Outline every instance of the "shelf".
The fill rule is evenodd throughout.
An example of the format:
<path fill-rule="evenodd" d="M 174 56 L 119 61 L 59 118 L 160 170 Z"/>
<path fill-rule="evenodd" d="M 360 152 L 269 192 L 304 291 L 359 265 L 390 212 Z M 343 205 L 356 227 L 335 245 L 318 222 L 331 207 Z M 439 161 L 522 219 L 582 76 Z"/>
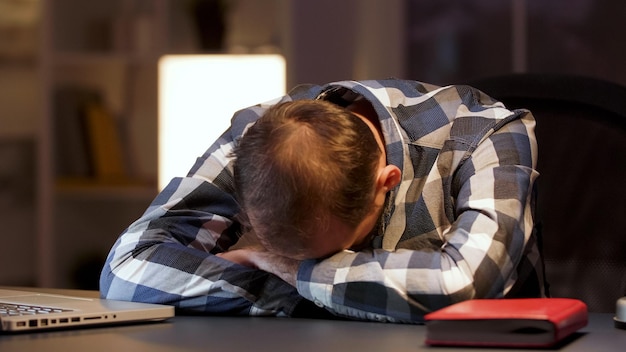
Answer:
<path fill-rule="evenodd" d="M 182 11 L 183 2 L 172 0 L 117 0 L 92 2 L 80 0 L 41 0 L 40 58 L 36 65 L 41 77 L 42 114 L 39 133 L 38 188 L 38 217 L 35 255 L 38 259 L 36 277 L 37 285 L 62 287 L 71 284 L 73 261 L 97 250 L 106 251 L 121 231 L 142 213 L 158 193 L 156 181 L 157 68 L 158 58 L 169 50 L 172 11 Z"/>
<path fill-rule="evenodd" d="M 155 54 L 135 53 L 108 53 L 106 52 L 100 53 L 66 52 L 55 52 L 51 58 L 52 64 L 58 66 L 87 66 L 112 64 L 116 65 L 131 64 L 151 64 L 156 62 L 159 58 Z"/>
<path fill-rule="evenodd" d="M 16 58 L 4 57 L 0 56 L 0 68 L 5 67 L 9 67 L 13 68 L 18 67 L 24 68 L 35 69 L 39 63 L 38 59 L 34 57 L 24 58 Z"/>
<path fill-rule="evenodd" d="M 155 197 L 158 192 L 156 182 L 143 180 L 112 180 L 107 182 L 95 179 L 85 178 L 75 178 L 69 179 L 60 179 L 56 181 L 55 190 L 56 196 L 65 199 L 83 200 L 87 201 L 102 200 L 134 200 L 151 199 Z"/>

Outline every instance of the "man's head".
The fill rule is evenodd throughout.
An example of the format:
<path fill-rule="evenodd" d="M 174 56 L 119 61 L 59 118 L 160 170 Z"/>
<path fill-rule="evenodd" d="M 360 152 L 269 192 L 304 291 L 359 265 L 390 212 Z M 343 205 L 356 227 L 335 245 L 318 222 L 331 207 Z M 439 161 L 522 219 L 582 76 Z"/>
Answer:
<path fill-rule="evenodd" d="M 385 193 L 399 181 L 399 171 L 394 166 L 393 179 L 387 180 L 384 148 L 373 124 L 361 116 L 326 101 L 314 100 L 302 100 L 274 105 L 245 133 L 236 149 L 235 180 L 239 200 L 249 227 L 267 249 L 278 254 L 298 259 L 321 257 L 360 243 L 373 228 L 380 214 Z"/>

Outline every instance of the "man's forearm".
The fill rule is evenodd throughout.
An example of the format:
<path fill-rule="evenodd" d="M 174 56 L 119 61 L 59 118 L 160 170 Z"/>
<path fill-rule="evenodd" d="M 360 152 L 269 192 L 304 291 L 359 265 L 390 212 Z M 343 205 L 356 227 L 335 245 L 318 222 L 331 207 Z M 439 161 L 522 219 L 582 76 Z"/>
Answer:
<path fill-rule="evenodd" d="M 297 276 L 298 268 L 300 264 L 300 261 L 293 259 L 276 255 L 266 252 L 254 252 L 252 256 L 252 260 L 259 269 L 273 274 L 279 277 L 286 282 L 295 287 L 296 287 Z"/>
<path fill-rule="evenodd" d="M 282 256 L 272 254 L 263 250 L 255 249 L 245 248 L 243 249 L 238 249 L 218 254 L 218 256 L 233 262 L 246 266 L 252 267 L 274 274 L 292 286 L 296 287 L 297 274 L 300 263 L 300 261 Z"/>

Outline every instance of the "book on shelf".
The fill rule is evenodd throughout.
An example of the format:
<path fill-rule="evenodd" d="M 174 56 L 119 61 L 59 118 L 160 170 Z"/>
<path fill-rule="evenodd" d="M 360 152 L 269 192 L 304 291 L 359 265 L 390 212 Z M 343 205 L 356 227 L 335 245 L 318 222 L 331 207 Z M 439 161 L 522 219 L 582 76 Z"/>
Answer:
<path fill-rule="evenodd" d="M 57 180 L 64 184 L 110 184 L 120 185 L 128 183 L 137 183 L 130 175 L 128 168 L 127 149 L 124 144 L 121 126 L 118 120 L 107 107 L 97 90 L 81 87 L 60 87 L 55 92 L 54 102 L 55 110 L 55 163 Z"/>
<path fill-rule="evenodd" d="M 114 181 L 125 180 L 129 176 L 127 172 L 123 145 L 119 126 L 115 118 L 101 101 L 97 100 L 93 100 L 86 103 L 85 108 L 85 122 L 88 139 L 91 158 L 95 179 L 103 181 Z"/>
<path fill-rule="evenodd" d="M 588 319 L 587 307 L 581 300 L 566 298 L 518 298 L 514 299 L 477 299 L 460 302 L 425 315 L 426 333 L 426 344 L 437 346 L 520 347 L 548 347 L 553 346 L 587 325 Z"/>
<path fill-rule="evenodd" d="M 84 106 L 87 101 L 99 99 L 97 91 L 84 88 L 69 86 L 64 86 L 56 89 L 53 96 L 54 112 L 54 161 L 56 177 L 61 178 L 88 178 L 92 176 L 92 170 L 87 137 L 84 130 Z"/>

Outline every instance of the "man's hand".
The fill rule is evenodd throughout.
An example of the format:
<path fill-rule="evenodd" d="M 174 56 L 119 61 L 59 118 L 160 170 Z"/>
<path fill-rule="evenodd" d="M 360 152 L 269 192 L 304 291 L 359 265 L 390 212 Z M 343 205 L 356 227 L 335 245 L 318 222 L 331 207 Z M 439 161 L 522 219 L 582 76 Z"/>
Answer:
<path fill-rule="evenodd" d="M 279 277 L 286 282 L 295 287 L 297 279 L 297 273 L 300 261 L 270 253 L 260 248 L 243 248 L 217 254 L 217 256 L 242 265 L 259 269 L 273 274 Z"/>

